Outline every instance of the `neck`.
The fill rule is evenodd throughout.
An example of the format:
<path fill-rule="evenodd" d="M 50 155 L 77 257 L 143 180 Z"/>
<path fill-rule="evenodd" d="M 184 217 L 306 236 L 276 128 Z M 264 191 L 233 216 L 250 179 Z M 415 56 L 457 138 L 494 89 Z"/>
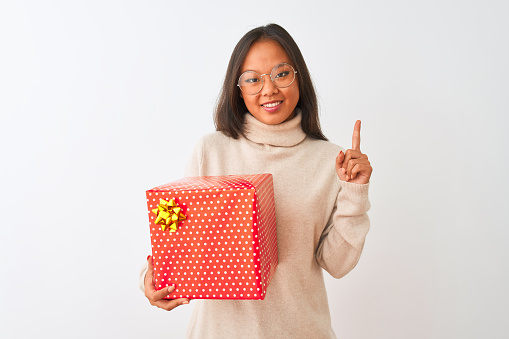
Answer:
<path fill-rule="evenodd" d="M 302 129 L 301 124 L 302 113 L 297 107 L 296 109 L 289 118 L 280 124 L 274 125 L 268 125 L 259 121 L 249 113 L 246 113 L 244 121 L 244 131 L 247 139 L 258 144 L 264 144 L 279 147 L 289 147 L 297 145 L 305 139 L 306 135 Z"/>

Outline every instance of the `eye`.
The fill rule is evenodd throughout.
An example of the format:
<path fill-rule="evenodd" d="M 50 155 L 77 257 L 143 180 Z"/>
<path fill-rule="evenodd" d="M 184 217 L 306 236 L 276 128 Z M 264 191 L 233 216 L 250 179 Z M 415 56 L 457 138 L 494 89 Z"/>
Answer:
<path fill-rule="evenodd" d="M 275 78 L 280 78 L 288 76 L 290 72 L 288 71 L 283 71 L 285 72 L 281 72 L 277 74 Z"/>
<path fill-rule="evenodd" d="M 253 78 L 247 78 L 242 81 L 248 84 L 255 83 L 260 81 L 261 80 L 255 77 L 251 77 Z"/>

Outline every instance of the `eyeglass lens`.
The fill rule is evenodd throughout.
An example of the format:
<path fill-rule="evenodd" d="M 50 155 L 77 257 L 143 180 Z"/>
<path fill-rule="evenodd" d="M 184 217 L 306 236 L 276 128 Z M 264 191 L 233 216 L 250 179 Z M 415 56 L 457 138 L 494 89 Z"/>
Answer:
<path fill-rule="evenodd" d="M 280 87 L 289 87 L 294 80 L 295 76 L 295 72 L 293 67 L 288 64 L 284 63 L 276 66 L 272 69 L 270 76 L 271 80 L 275 86 Z M 263 82 L 261 76 L 257 72 L 251 71 L 247 71 L 241 75 L 238 83 L 241 90 L 247 94 L 255 94 L 262 90 Z"/>

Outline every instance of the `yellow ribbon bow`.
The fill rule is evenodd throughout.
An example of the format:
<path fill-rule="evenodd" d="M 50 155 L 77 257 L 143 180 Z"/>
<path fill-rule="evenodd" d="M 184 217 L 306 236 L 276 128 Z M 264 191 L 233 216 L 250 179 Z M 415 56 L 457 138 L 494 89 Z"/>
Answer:
<path fill-rule="evenodd" d="M 175 232 L 180 221 L 186 220 L 186 216 L 181 212 L 181 207 L 178 207 L 174 199 L 170 199 L 170 202 L 163 199 L 160 199 L 160 203 L 156 208 L 151 211 L 158 216 L 155 221 L 156 224 L 160 224 L 163 231 L 165 231 L 168 226 L 169 228 L 169 232 Z"/>

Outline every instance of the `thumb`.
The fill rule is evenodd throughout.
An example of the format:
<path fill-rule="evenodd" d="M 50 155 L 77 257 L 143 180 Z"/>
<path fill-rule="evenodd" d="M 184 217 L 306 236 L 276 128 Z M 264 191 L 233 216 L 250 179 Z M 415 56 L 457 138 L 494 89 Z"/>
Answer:
<path fill-rule="evenodd" d="M 345 159 L 345 155 L 343 151 L 342 152 L 341 150 L 336 159 L 336 171 L 338 176 L 340 180 L 344 181 L 348 181 L 346 173 L 346 171 L 343 167 L 343 163 Z"/>
<path fill-rule="evenodd" d="M 147 258 L 148 266 L 148 268 L 145 274 L 144 282 L 145 286 L 145 292 L 155 290 L 154 285 L 154 271 L 152 259 L 152 256 L 149 255 Z"/>
<path fill-rule="evenodd" d="M 344 151 L 340 151 L 336 159 L 336 170 L 339 170 L 342 166 L 345 156 L 343 152 Z"/>
<path fill-rule="evenodd" d="M 148 270 L 149 271 L 153 271 L 154 267 L 153 266 L 153 262 L 152 257 L 151 255 L 147 256 Z"/>

